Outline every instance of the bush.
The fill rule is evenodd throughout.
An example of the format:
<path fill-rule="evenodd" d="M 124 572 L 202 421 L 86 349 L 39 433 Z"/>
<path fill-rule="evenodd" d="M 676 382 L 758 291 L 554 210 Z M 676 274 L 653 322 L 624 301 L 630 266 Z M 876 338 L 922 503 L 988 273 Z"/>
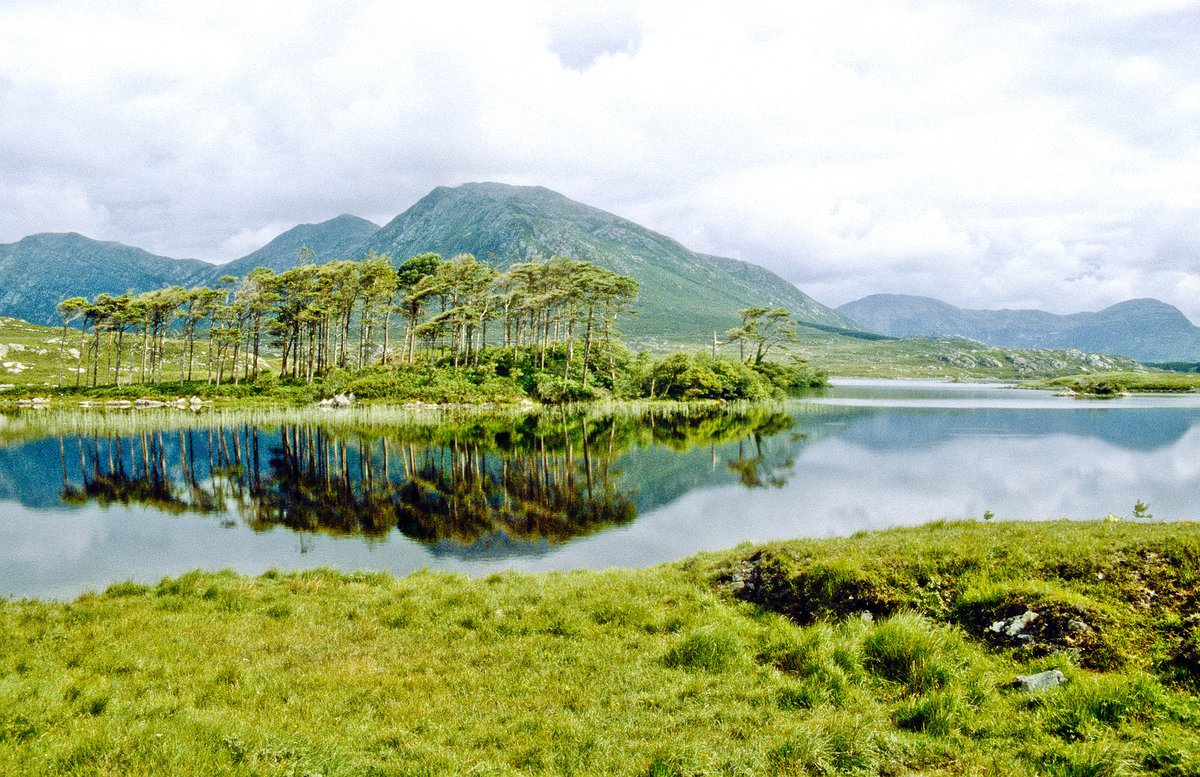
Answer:
<path fill-rule="evenodd" d="M 534 394 L 535 398 L 544 403 L 553 404 L 587 401 L 595 398 L 597 393 L 592 387 L 583 388 L 580 381 L 565 379 L 560 376 L 542 373 L 537 376 Z"/>
<path fill-rule="evenodd" d="M 1091 396 L 1102 397 L 1112 397 L 1127 393 L 1128 389 L 1124 383 L 1114 378 L 1102 378 L 1086 381 L 1077 381 L 1071 385 L 1071 389 L 1074 393 Z"/>
<path fill-rule="evenodd" d="M 753 365 L 753 369 L 773 386 L 785 392 L 791 392 L 820 387 L 827 385 L 827 374 L 812 367 L 803 360 L 795 359 L 793 364 L 781 364 L 777 362 L 763 362 Z"/>
<path fill-rule="evenodd" d="M 652 365 L 643 385 L 644 396 L 682 400 L 702 399 L 745 400 L 765 399 L 779 393 L 767 380 L 743 362 L 719 357 L 713 358 L 703 353 L 690 353 L 680 352 L 666 357 Z"/>

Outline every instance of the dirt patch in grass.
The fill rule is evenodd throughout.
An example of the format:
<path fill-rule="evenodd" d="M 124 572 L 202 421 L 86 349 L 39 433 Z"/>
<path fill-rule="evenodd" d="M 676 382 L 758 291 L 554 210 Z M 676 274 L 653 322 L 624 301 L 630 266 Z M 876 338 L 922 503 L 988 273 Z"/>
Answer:
<path fill-rule="evenodd" d="M 1176 684 L 1200 691 L 1200 615 L 1191 615 L 1184 621 L 1181 630 L 1184 634 L 1167 663 L 1167 668 L 1174 677 L 1170 677 Z"/>
<path fill-rule="evenodd" d="M 1011 590 L 995 596 L 961 602 L 951 616 L 968 634 L 995 649 L 1011 649 L 1018 659 L 1033 659 L 1056 653 L 1068 653 L 1083 667 L 1102 669 L 1115 669 L 1125 664 L 1125 658 L 1107 637 L 1112 621 L 1100 608 L 1043 594 Z"/>
<path fill-rule="evenodd" d="M 784 615 L 801 625 L 808 625 L 820 620 L 837 620 L 853 615 L 868 613 L 874 617 L 890 615 L 898 609 L 898 603 L 879 582 L 847 564 L 836 562 L 816 562 L 799 568 L 792 562 L 765 549 L 757 552 L 719 577 L 717 582 L 736 597 Z"/>

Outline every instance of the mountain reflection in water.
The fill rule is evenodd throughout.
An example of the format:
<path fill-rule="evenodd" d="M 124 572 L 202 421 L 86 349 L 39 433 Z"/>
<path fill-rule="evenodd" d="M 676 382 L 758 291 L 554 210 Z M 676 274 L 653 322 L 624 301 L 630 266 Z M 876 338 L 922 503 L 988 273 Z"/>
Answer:
<path fill-rule="evenodd" d="M 663 416 L 596 418 L 544 415 L 508 420 L 477 420 L 456 425 L 354 433 L 310 423 L 286 424 L 270 430 L 246 423 L 230 427 L 146 432 L 136 435 L 58 437 L 61 499 L 68 504 L 141 505 L 169 513 L 214 514 L 229 522 L 239 519 L 258 532 L 282 526 L 297 531 L 380 538 L 396 530 L 439 553 L 538 553 L 568 540 L 633 521 L 648 506 L 635 478 L 627 477 L 618 460 L 632 450 L 663 448 L 678 452 L 709 446 L 712 468 L 722 468 L 746 487 L 782 486 L 794 463 L 793 445 L 771 446 L 763 442 L 792 428 L 792 417 L 770 407 L 751 407 L 735 412 L 714 409 Z M 654 502 L 672 497 L 649 488 Z"/>

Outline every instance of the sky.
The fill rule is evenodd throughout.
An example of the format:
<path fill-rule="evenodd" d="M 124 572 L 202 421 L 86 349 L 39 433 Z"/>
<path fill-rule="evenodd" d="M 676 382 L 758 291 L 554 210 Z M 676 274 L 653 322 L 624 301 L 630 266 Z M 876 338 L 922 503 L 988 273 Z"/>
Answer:
<path fill-rule="evenodd" d="M 1096 309 L 1134 297 L 1159 297 L 1200 323 L 1200 0 L 839 0 L 835 2 L 557 2 L 548 0 L 401 2 L 0 0 L 0 244 L 44 231 L 72 231 L 169 256 L 223 262 L 243 256 L 295 224 L 320 222 L 347 212 L 384 224 L 437 186 L 484 180 L 544 186 L 668 235 L 696 251 L 746 260 L 768 267 L 829 306 L 874 293 L 922 294 L 974 308 L 1036 308 L 1065 313 Z"/>

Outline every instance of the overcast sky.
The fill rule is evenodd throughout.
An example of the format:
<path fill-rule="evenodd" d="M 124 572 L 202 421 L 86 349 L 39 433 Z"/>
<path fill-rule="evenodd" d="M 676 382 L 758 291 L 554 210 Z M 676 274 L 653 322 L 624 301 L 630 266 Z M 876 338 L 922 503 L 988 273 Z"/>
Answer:
<path fill-rule="evenodd" d="M 929 294 L 966 307 L 1035 307 L 1060 312 L 1091 311 L 1130 297 L 1158 296 L 1200 322 L 1200 3 L 1177 0 L 858 2 L 376 2 L 105 2 L 0 0 L 0 243 L 43 231 L 74 231 L 172 256 L 227 261 L 248 253 L 289 227 L 350 212 L 383 224 L 437 186 L 484 180 L 542 185 L 670 235 L 694 250 L 743 259 L 769 267 L 828 305 L 879 292 Z"/>

